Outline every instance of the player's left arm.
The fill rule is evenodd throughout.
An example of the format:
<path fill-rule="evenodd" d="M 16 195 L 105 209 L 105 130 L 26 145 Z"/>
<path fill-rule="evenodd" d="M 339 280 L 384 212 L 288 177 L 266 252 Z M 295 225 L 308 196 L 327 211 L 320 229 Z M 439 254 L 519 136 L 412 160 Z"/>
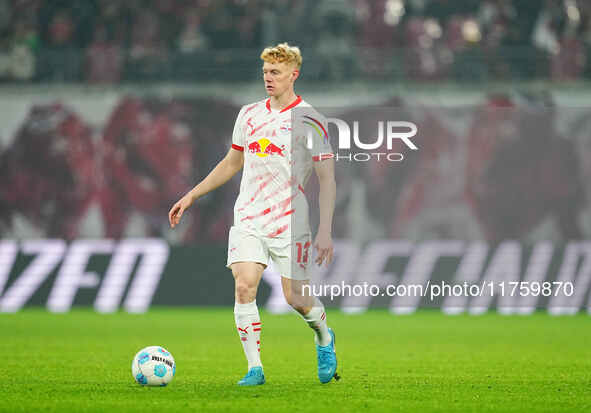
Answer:
<path fill-rule="evenodd" d="M 336 187 L 334 169 L 334 158 L 314 162 L 314 166 L 319 183 L 319 204 L 320 216 L 318 232 L 314 244 L 317 253 L 316 262 L 320 266 L 323 262 L 330 263 L 333 257 L 332 226 L 336 195 Z"/>

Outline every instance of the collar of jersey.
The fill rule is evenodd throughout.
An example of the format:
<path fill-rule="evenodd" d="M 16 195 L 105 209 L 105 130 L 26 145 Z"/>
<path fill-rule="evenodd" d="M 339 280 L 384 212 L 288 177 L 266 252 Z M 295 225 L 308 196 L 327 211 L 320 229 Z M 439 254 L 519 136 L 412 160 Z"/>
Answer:
<path fill-rule="evenodd" d="M 297 94 L 297 98 L 290 104 L 286 107 L 282 109 L 279 113 L 282 113 L 298 105 L 302 100 L 301 96 Z M 266 106 L 269 112 L 272 110 L 270 104 L 270 97 L 266 102 Z"/>

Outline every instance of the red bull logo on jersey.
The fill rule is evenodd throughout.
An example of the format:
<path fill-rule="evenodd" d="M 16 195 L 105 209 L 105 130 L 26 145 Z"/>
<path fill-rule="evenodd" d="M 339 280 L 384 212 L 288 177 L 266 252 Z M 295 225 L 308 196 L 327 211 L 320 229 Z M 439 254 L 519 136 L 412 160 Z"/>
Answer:
<path fill-rule="evenodd" d="M 279 147 L 266 138 L 263 138 L 253 141 L 248 144 L 248 151 L 260 157 L 266 157 L 270 155 L 278 155 L 283 157 L 285 156 L 283 152 L 285 148 L 284 144 L 280 147 Z"/>

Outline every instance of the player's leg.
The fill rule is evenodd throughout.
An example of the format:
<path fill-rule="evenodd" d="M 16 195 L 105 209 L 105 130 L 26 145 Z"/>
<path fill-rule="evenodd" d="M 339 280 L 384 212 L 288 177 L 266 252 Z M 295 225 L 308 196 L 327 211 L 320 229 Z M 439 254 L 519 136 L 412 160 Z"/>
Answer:
<path fill-rule="evenodd" d="M 311 294 L 307 268 L 308 260 L 308 253 L 304 251 L 306 245 L 310 245 L 310 234 L 306 234 L 295 242 L 275 241 L 268 241 L 269 247 L 269 254 L 281 276 L 283 294 L 288 304 L 294 308 L 314 331 L 318 361 L 318 377 L 322 383 L 326 383 L 334 377 L 338 379 L 336 372 L 337 363 L 334 345 L 334 334 L 327 324 L 326 313 L 322 302 Z M 291 256 L 296 257 L 293 262 Z M 300 246 L 302 251 L 298 252 Z"/>
<path fill-rule="evenodd" d="M 318 345 L 323 346 L 329 345 L 331 341 L 331 336 L 328 329 L 325 310 L 321 301 L 311 294 L 308 271 L 308 264 L 311 256 L 309 252 L 311 244 L 311 233 L 304 233 L 289 241 L 273 240 L 267 241 L 269 248 L 269 254 L 281 275 L 282 288 L 285 299 L 304 319 L 315 332 L 315 340 Z"/>
<path fill-rule="evenodd" d="M 281 279 L 283 292 L 287 303 L 299 313 L 308 324 L 315 331 L 315 342 L 321 346 L 325 346 L 330 344 L 331 338 L 327 325 L 325 309 L 321 301 L 316 297 L 309 294 L 309 280 L 296 280 L 282 276 Z"/>
<path fill-rule="evenodd" d="M 236 325 L 244 350 L 248 363 L 249 370 L 255 367 L 262 367 L 260 356 L 260 336 L 262 326 L 256 302 L 256 295 L 259 283 L 265 267 L 260 263 L 252 262 L 238 262 L 231 265 L 232 273 L 235 280 L 235 300 L 234 313 Z"/>
<path fill-rule="evenodd" d="M 260 343 L 262 326 L 256 302 L 256 295 L 261 276 L 268 261 L 267 252 L 263 244 L 258 238 L 240 231 L 232 226 L 229 239 L 228 266 L 232 271 L 235 281 L 235 298 L 234 315 L 236 326 L 248 364 L 248 371 L 246 375 L 238 384 L 243 385 L 256 385 L 265 383 L 260 355 Z"/>
<path fill-rule="evenodd" d="M 318 368 L 318 378 L 323 383 L 329 382 L 333 377 L 337 380 L 340 378 L 336 372 L 337 364 L 334 332 L 328 328 L 326 314 L 324 306 L 320 300 L 310 294 L 309 284 L 309 280 L 301 280 L 288 278 L 282 276 L 282 288 L 286 301 L 300 314 L 310 327 L 314 330 L 317 354 Z"/>

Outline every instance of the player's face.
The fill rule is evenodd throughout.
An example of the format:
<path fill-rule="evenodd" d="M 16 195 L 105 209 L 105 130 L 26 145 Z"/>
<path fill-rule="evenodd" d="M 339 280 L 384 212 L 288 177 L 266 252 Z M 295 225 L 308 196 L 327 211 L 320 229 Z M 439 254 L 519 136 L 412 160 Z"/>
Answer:
<path fill-rule="evenodd" d="M 299 70 L 292 64 L 282 63 L 273 63 L 265 62 L 263 66 L 263 75 L 266 91 L 269 96 L 280 96 L 291 88 L 293 88 L 293 85 L 299 74 Z"/>

